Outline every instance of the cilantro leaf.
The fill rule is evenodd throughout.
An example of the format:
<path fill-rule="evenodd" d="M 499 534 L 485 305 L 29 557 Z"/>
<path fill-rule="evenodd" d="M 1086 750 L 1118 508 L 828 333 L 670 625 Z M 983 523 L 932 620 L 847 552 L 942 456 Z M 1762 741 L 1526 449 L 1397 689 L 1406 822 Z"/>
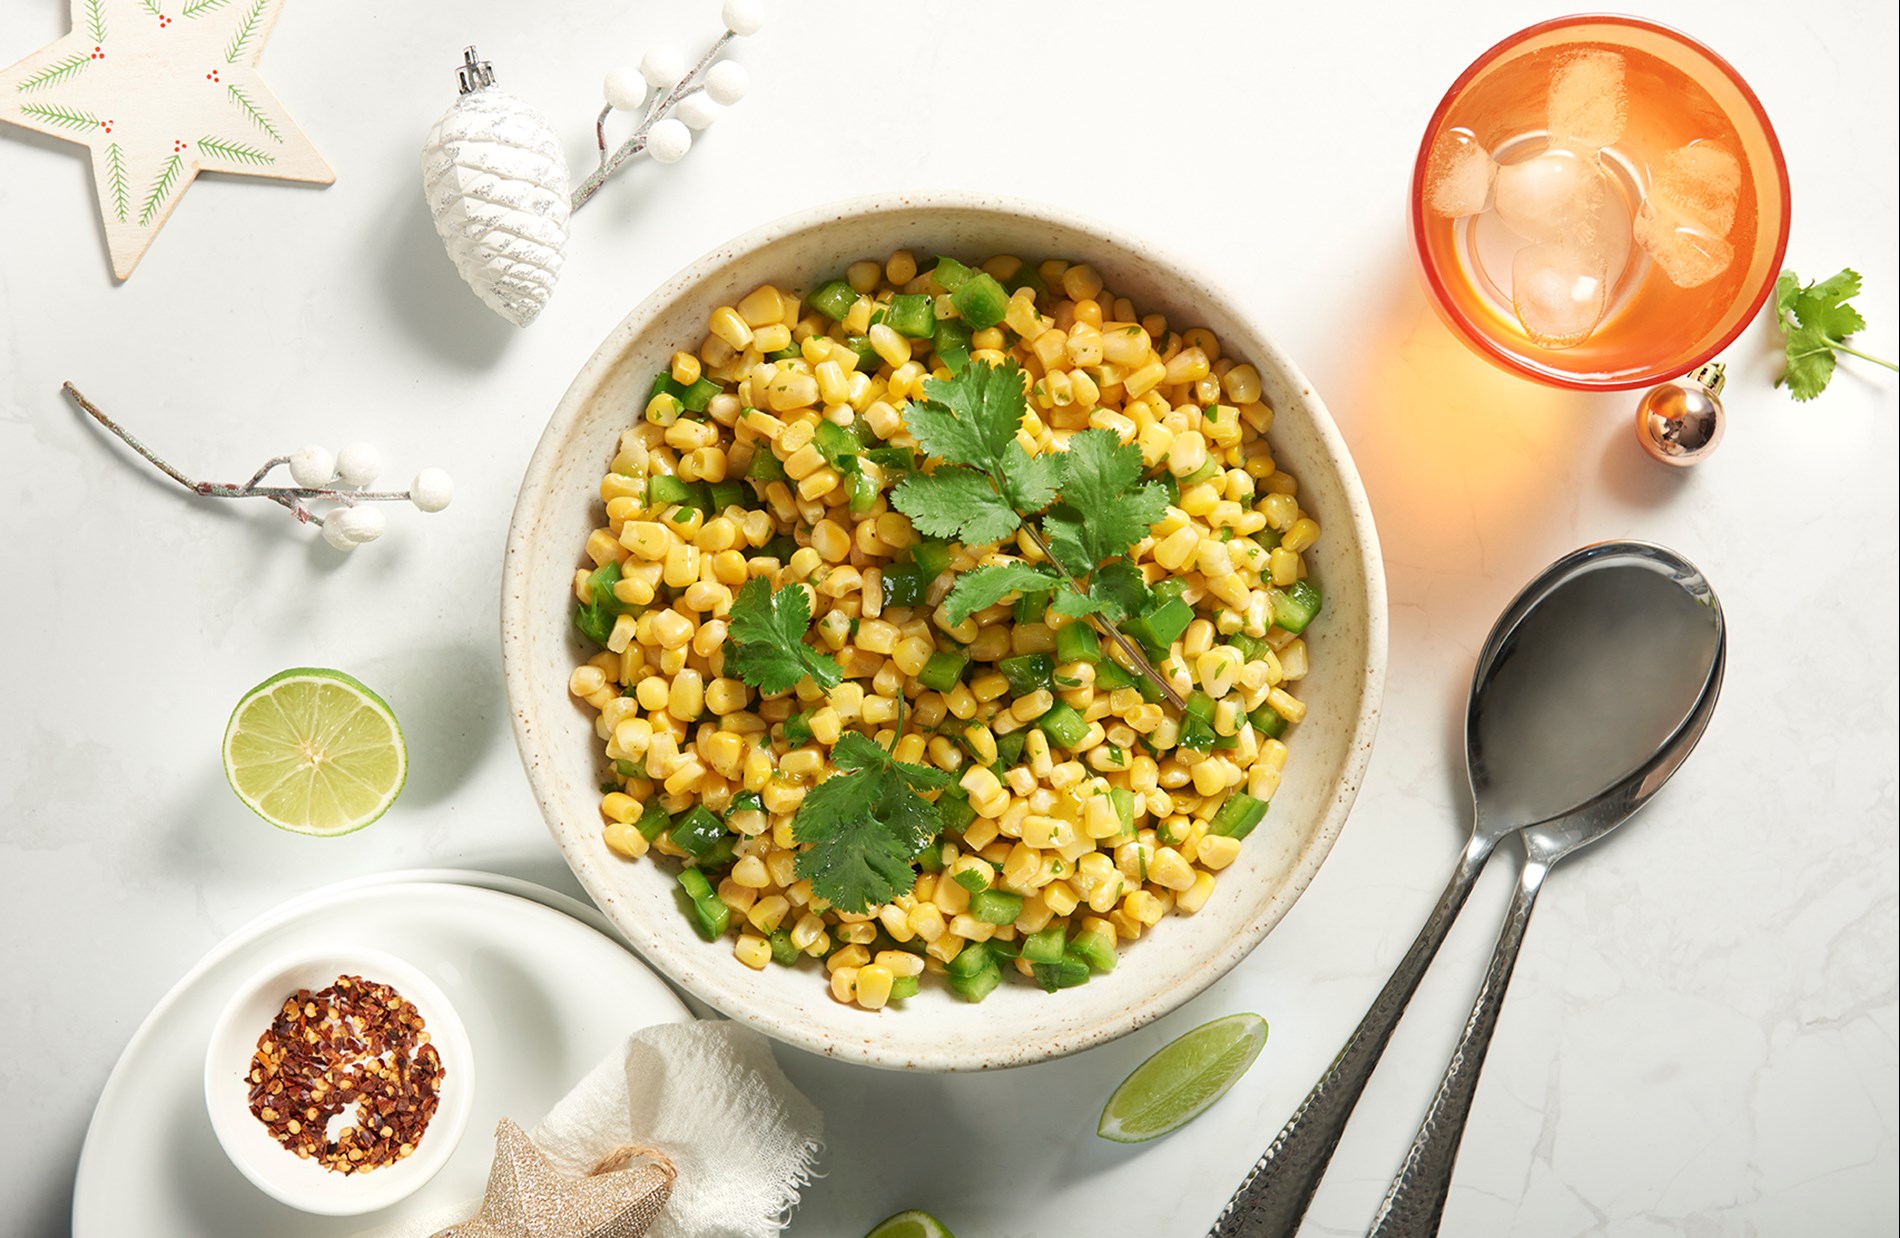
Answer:
<path fill-rule="evenodd" d="M 1059 467 L 1056 456 L 1048 454 L 1031 457 L 1017 441 L 1012 440 L 1003 452 L 1001 467 L 1004 495 L 1015 510 L 1026 515 L 1042 511 L 1055 500 L 1059 484 Z"/>
<path fill-rule="evenodd" d="M 910 474 L 893 489 L 892 502 L 921 531 L 930 537 L 951 538 L 973 547 L 995 542 L 1015 531 L 1022 522 L 1016 510 L 996 491 L 988 477 L 972 469 L 941 465 L 934 472 Z"/>
<path fill-rule="evenodd" d="M 1148 593 L 1138 573 L 1125 560 L 1167 508 L 1166 492 L 1156 483 L 1142 481 L 1142 451 L 1107 429 L 1088 429 L 1069 437 L 1063 450 L 1033 456 L 1018 438 L 1027 409 L 1020 369 L 1014 365 L 968 364 L 950 381 L 931 379 L 924 384 L 925 399 L 906 406 L 906 426 L 940 467 L 932 475 L 908 479 L 893 492 L 892 501 L 925 534 L 981 544 L 1021 527 L 1049 557 L 1060 578 L 1029 563 L 1003 562 L 961 573 L 945 600 L 947 615 L 957 623 L 1015 593 L 1054 592 L 1050 606 L 1071 617 L 1093 616 L 1121 643 L 1127 643 L 1116 624 L 1136 612 Z M 1141 668 L 1173 706 L 1186 707 L 1179 694 L 1144 661 Z"/>
<path fill-rule="evenodd" d="M 1111 430 L 1091 429 L 1074 436 L 1057 463 L 1062 503 L 1043 522 L 1057 560 L 1078 576 L 1092 571 L 1105 559 L 1125 556 L 1131 546 L 1145 536 L 1165 512 L 1166 495 L 1156 483 L 1136 484 L 1142 469 L 1142 455 L 1137 445 L 1123 444 Z"/>
<path fill-rule="evenodd" d="M 1775 288 L 1775 310 L 1777 317 L 1792 311 L 1795 302 L 1799 295 L 1800 287 L 1797 276 L 1791 271 L 1782 271 L 1778 277 Z"/>
<path fill-rule="evenodd" d="M 994 605 L 1013 593 L 1041 592 L 1055 589 L 1059 582 L 1054 576 L 1028 563 L 1006 562 L 979 567 L 959 574 L 953 587 L 944 600 L 951 623 L 960 623 L 970 615 Z"/>
<path fill-rule="evenodd" d="M 1789 327 L 1784 324 L 1786 336 L 1786 366 L 1782 375 L 1776 379 L 1775 386 L 1787 386 L 1795 401 L 1805 402 L 1818 396 L 1830 382 L 1836 366 L 1836 357 L 1830 342 L 1816 329 L 1801 326 Z"/>
<path fill-rule="evenodd" d="M 1855 272 L 1847 268 L 1829 279 L 1808 286 L 1802 290 L 1793 307 L 1793 311 L 1801 326 L 1818 331 L 1825 337 L 1840 340 L 1864 328 L 1866 324 L 1861 315 L 1844 301 L 1860 293 L 1861 277 Z"/>
<path fill-rule="evenodd" d="M 901 835 L 886 828 L 876 817 L 884 787 L 878 777 L 859 774 L 835 774 L 809 791 L 794 821 L 794 838 L 812 845 L 798 854 L 795 865 L 796 876 L 811 882 L 814 894 L 849 912 L 862 913 L 873 905 L 887 902 L 914 883 L 915 873 L 910 865 L 915 855 Z"/>
<path fill-rule="evenodd" d="M 897 760 L 860 732 L 846 731 L 832 751 L 831 760 L 838 771 L 812 789 L 802 802 L 792 824 L 795 840 L 811 845 L 797 855 L 796 875 L 811 882 L 814 893 L 841 909 L 858 915 L 910 889 L 916 877 L 911 863 L 936 834 L 940 825 L 935 807 L 916 792 L 944 787 L 952 780 L 948 772 Z"/>
<path fill-rule="evenodd" d="M 950 772 L 931 767 L 897 760 L 874 741 L 857 731 L 846 731 L 832 751 L 831 760 L 835 767 L 852 771 L 869 770 L 895 773 L 915 789 L 939 789 L 949 786 L 955 777 Z"/>
<path fill-rule="evenodd" d="M 1020 368 L 1011 361 L 999 366 L 984 364 L 971 365 L 949 380 L 929 379 L 923 385 L 926 400 L 909 402 L 904 411 L 904 422 L 928 455 L 950 462 L 988 470 L 997 467 L 1021 425 L 1027 408 Z"/>
<path fill-rule="evenodd" d="M 808 674 L 821 689 L 836 686 L 843 678 L 836 660 L 803 643 L 811 624 L 810 599 L 802 586 L 794 584 L 775 590 L 764 577 L 753 577 L 742 587 L 728 617 L 730 644 L 725 651 L 725 670 L 767 694 L 788 691 Z"/>
<path fill-rule="evenodd" d="M 1095 566 L 1085 541 L 1083 517 L 1067 504 L 1058 504 L 1047 513 L 1042 522 L 1042 531 L 1053 558 L 1071 574 L 1082 576 L 1093 570 Z"/>
<path fill-rule="evenodd" d="M 1774 385 L 1787 387 L 1798 402 L 1814 399 L 1827 387 L 1836 369 L 1837 353 L 1846 353 L 1894 370 L 1894 363 L 1864 353 L 1846 344 L 1845 338 L 1865 328 L 1865 320 L 1847 301 L 1861 291 L 1861 276 L 1849 268 L 1827 279 L 1802 285 L 1793 271 L 1781 271 L 1775 287 L 1775 317 L 1785 337 L 1786 368 Z"/>
<path fill-rule="evenodd" d="M 1118 623 L 1139 612 L 1149 595 L 1140 570 L 1124 559 L 1104 564 L 1091 577 L 1086 592 L 1066 590 L 1057 593 L 1051 607 L 1060 613 L 1077 618 L 1100 614 L 1112 622 Z"/>

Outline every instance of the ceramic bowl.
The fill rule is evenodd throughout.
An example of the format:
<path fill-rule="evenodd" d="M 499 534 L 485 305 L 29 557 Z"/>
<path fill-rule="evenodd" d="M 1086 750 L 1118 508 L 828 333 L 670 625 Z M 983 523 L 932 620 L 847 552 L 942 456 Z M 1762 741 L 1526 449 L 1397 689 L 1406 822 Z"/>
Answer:
<path fill-rule="evenodd" d="M 1346 446 L 1319 398 L 1292 363 L 1209 281 L 1154 248 L 1053 208 L 1009 199 L 945 193 L 889 196 L 818 207 L 775 222 L 717 248 L 669 279 L 614 329 L 569 387 L 528 465 L 507 539 L 501 597 L 504 673 L 517 741 L 536 799 L 566 859 L 595 901 L 649 963 L 695 997 L 789 1045 L 878 1067 L 943 1071 L 1006 1068 L 1072 1053 L 1126 1034 L 1186 1002 L 1239 962 L 1282 917 L 1316 873 L 1346 818 L 1365 770 L 1379 710 L 1387 647 L 1385 588 L 1372 517 Z M 980 1004 L 965 1004 L 935 982 L 899 1006 L 873 1013 L 834 1002 L 815 964 L 750 970 L 733 958 L 730 940 L 707 944 L 680 910 L 670 863 L 622 860 L 602 845 L 599 801 L 604 761 L 589 712 L 567 694 L 570 671 L 589 654 L 571 625 L 572 581 L 588 532 L 604 521 L 597 490 L 620 433 L 639 415 L 653 375 L 677 348 L 694 348 L 705 335 L 708 312 L 765 282 L 805 291 L 864 256 L 881 258 L 898 248 L 975 260 L 1000 253 L 1090 262 L 1115 292 L 1177 324 L 1206 325 L 1226 352 L 1255 364 L 1277 419 L 1270 435 L 1276 458 L 1299 480 L 1301 500 L 1325 529 L 1308 562 L 1327 599 L 1322 618 L 1308 634 L 1312 669 L 1300 688 L 1310 713 L 1289 735 L 1292 757 L 1266 823 L 1254 833 L 1201 912 L 1168 918 L 1124 950 L 1117 970 L 1052 996 L 1024 983 L 1005 983 Z"/>
<path fill-rule="evenodd" d="M 215 1022 L 205 1055 L 204 1079 L 207 1110 L 220 1145 L 238 1170 L 261 1190 L 286 1205 L 308 1213 L 337 1216 L 356 1215 L 390 1207 L 427 1183 L 449 1160 L 467 1125 L 474 1092 L 474 1059 L 464 1026 L 443 992 L 419 970 L 380 950 L 324 948 L 283 956 L 259 970 L 237 988 Z M 341 1174 L 285 1150 L 250 1110 L 248 1070 L 258 1042 L 291 993 L 325 988 L 344 974 L 388 984 L 415 1005 L 444 1066 L 438 1109 L 410 1156 L 367 1173 Z M 348 1110 L 340 1122 L 353 1120 Z"/>

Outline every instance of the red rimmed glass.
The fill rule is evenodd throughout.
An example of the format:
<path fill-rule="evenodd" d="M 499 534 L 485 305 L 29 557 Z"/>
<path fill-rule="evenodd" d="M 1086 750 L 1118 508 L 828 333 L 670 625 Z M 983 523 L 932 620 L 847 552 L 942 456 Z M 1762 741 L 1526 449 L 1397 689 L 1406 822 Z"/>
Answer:
<path fill-rule="evenodd" d="M 1760 309 L 1774 286 L 1789 236 L 1788 172 L 1776 135 L 1756 95 L 1724 59 L 1684 34 L 1642 19 L 1615 15 L 1578 15 L 1551 20 L 1518 32 L 1486 51 L 1451 85 L 1427 126 L 1414 169 L 1408 210 L 1414 249 L 1430 299 L 1446 323 L 1474 350 L 1507 370 L 1550 384 L 1589 391 L 1641 388 L 1689 372 L 1728 347 Z M 1488 214 L 1455 218 L 1434 211 L 1426 200 L 1433 153 L 1443 136 L 1460 129 L 1506 165 L 1545 145 L 1548 85 L 1555 67 L 1585 50 L 1612 52 L 1623 58 L 1626 117 L 1622 136 L 1603 152 L 1603 167 L 1633 216 L 1649 191 L 1657 164 L 1670 152 L 1695 143 L 1714 143 L 1733 154 L 1741 171 L 1732 224 L 1724 235 L 1734 255 L 1722 272 L 1694 287 L 1680 287 L 1637 245 L 1619 270 L 1610 272 L 1605 316 L 1588 338 L 1568 347 L 1541 346 L 1526 330 L 1513 307 L 1509 258 L 1499 261 L 1497 240 L 1480 230 L 1507 231 Z"/>

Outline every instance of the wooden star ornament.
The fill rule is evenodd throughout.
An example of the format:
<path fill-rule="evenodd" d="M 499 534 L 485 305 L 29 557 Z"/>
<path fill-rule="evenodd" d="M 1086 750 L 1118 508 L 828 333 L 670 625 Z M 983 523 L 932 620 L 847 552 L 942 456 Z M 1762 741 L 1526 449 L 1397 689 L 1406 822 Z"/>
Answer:
<path fill-rule="evenodd" d="M 115 276 L 122 281 L 129 276 L 190 183 L 201 170 L 323 184 L 333 183 L 335 175 L 262 79 L 256 63 L 285 0 L 70 0 L 73 29 L 68 35 L 0 72 L 0 121 L 90 147 L 102 218 Z"/>
<path fill-rule="evenodd" d="M 648 1150 L 622 1149 L 606 1158 L 588 1175 L 577 1177 L 559 1171 L 513 1121 L 503 1118 L 496 1131 L 496 1152 L 480 1212 L 468 1221 L 441 1231 L 432 1238 L 638 1238 L 646 1232 L 671 1195 L 674 1173 L 672 1163 Z M 655 1159 L 635 1161 L 640 1154 Z"/>

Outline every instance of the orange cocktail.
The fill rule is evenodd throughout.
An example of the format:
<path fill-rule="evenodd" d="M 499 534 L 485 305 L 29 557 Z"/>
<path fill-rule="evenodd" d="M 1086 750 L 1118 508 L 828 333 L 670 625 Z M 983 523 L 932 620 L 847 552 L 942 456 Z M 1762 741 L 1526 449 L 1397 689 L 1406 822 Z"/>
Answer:
<path fill-rule="evenodd" d="M 1628 16 L 1577 16 L 1548 22 L 1518 33 L 1485 53 L 1452 85 L 1428 126 L 1412 179 L 1411 229 L 1426 285 L 1444 319 L 1475 349 L 1505 367 L 1557 385 L 1596 389 L 1632 388 L 1688 372 L 1727 345 L 1760 307 L 1772 286 L 1785 248 L 1789 225 L 1787 172 L 1774 132 L 1754 95 L 1725 61 L 1680 33 Z"/>

